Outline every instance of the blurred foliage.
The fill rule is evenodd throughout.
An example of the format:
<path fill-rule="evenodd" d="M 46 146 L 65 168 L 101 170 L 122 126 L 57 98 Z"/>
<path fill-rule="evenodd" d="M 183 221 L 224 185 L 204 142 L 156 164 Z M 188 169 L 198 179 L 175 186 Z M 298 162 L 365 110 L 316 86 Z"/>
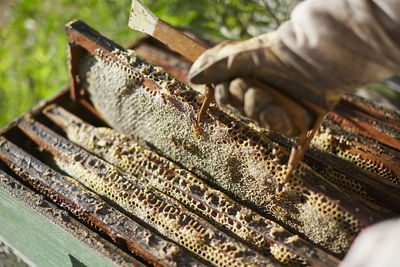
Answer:
<path fill-rule="evenodd" d="M 131 0 L 57 0 L 53 1 L 35 0 L 0 0 L 0 10 L 2 15 L 0 19 L 0 128 L 38 103 L 41 99 L 49 97 L 58 91 L 68 83 L 68 77 L 66 59 L 66 46 L 68 39 L 65 34 L 64 25 L 73 18 L 80 18 L 109 38 L 121 44 L 127 44 L 135 38 L 141 36 L 127 27 Z M 201 1 L 179 0 L 142 0 L 155 14 L 173 25 L 188 29 L 211 39 L 218 40 L 229 38 L 233 39 L 244 38 L 275 28 L 287 18 L 290 9 L 296 1 L 292 0 L 205 0 Z"/>
<path fill-rule="evenodd" d="M 5 125 L 43 99 L 52 95 L 68 84 L 68 77 L 66 59 L 66 45 L 68 41 L 64 28 L 65 23 L 74 18 L 81 18 L 106 35 L 122 43 L 126 43 L 136 35 L 126 26 L 129 13 L 130 0 L 102 0 L 68 1 L 64 0 L 50 1 L 37 0 L 15 1 L 0 0 L 0 5 L 2 17 L 0 22 L 0 127 Z"/>
<path fill-rule="evenodd" d="M 64 24 L 75 18 L 83 20 L 109 38 L 124 46 L 142 35 L 127 27 L 131 0 L 56 0 L 52 1 L 36 0 L 0 0 L 0 128 L 31 108 L 42 99 L 50 97 L 68 84 L 68 77 L 66 58 L 66 46 L 68 39 L 65 34 Z M 291 10 L 300 0 L 204 0 L 200 1 L 182 0 L 142 0 L 157 16 L 173 25 L 189 30 L 206 38 L 218 41 L 225 39 L 242 39 L 257 35 L 277 28 L 281 23 L 287 20 Z"/>
<path fill-rule="evenodd" d="M 143 1 L 156 15 L 172 24 L 187 28 L 194 32 L 209 38 L 220 39 L 242 39 L 257 35 L 276 28 L 289 17 L 290 11 L 299 0 L 218 0 L 189 1 L 187 0 L 170 0 L 166 1 L 154 0 Z"/>

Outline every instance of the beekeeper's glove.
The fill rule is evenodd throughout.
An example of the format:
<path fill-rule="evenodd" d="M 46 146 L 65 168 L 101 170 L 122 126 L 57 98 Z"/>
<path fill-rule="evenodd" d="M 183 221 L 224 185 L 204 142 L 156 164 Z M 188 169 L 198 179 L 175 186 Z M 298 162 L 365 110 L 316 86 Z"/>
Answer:
<path fill-rule="evenodd" d="M 310 105 L 325 110 L 330 110 L 336 105 L 344 92 L 353 90 L 360 86 L 368 83 L 377 82 L 400 73 L 400 0 L 338 0 L 334 1 L 306 0 L 297 6 L 291 16 L 291 20 L 282 25 L 277 31 L 266 34 L 244 41 L 228 41 L 206 51 L 193 65 L 189 74 L 190 81 L 194 83 L 212 83 L 216 85 L 215 97 L 217 104 L 234 107 L 263 126 L 288 136 L 298 135 L 310 129 L 315 119 L 315 113 L 310 110 Z M 278 100 L 283 97 L 271 95 L 271 88 L 300 104 L 301 109 L 287 101 L 283 103 Z M 263 85 L 270 85 L 269 89 Z"/>

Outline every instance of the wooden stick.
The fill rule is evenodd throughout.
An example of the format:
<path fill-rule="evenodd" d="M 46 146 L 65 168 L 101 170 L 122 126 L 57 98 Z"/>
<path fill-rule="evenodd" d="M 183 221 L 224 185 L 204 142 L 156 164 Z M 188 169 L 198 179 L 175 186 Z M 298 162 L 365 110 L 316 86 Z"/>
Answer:
<path fill-rule="evenodd" d="M 288 162 L 288 170 L 286 175 L 285 180 L 289 179 L 292 174 L 294 170 L 303 159 L 306 152 L 312 140 L 320 126 L 324 117 L 321 113 L 318 117 L 313 129 L 307 133 L 303 134 L 292 148 L 290 156 Z"/>
<path fill-rule="evenodd" d="M 177 52 L 192 61 L 195 61 L 208 47 L 195 40 L 157 17 L 138 0 L 133 0 L 129 21 L 129 27 L 136 30 L 146 33 L 167 45 L 171 49 Z"/>
<path fill-rule="evenodd" d="M 203 93 L 205 97 L 202 103 L 202 105 L 198 114 L 198 115 L 194 131 L 197 134 L 201 133 L 200 132 L 200 128 L 202 120 L 204 117 L 208 108 L 213 100 L 214 100 L 214 88 L 210 85 L 206 85 L 204 89 L 204 93 Z"/>

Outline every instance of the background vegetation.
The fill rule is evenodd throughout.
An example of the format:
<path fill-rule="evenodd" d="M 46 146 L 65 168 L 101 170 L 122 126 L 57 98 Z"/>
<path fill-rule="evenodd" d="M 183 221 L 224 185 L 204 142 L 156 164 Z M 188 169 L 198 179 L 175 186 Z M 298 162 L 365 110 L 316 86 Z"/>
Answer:
<path fill-rule="evenodd" d="M 80 18 L 109 38 L 121 44 L 126 44 L 141 36 L 127 27 L 131 0 L 20 0 L 0 0 L 0 128 L 19 116 L 41 100 L 50 96 L 57 92 L 68 83 L 68 77 L 66 59 L 66 45 L 68 40 L 65 34 L 64 25 L 73 18 Z M 274 29 L 287 19 L 291 9 L 299 0 L 203 0 L 199 1 L 187 0 L 142 0 L 155 14 L 173 25 L 188 29 L 207 38 L 217 40 L 247 38 Z"/>

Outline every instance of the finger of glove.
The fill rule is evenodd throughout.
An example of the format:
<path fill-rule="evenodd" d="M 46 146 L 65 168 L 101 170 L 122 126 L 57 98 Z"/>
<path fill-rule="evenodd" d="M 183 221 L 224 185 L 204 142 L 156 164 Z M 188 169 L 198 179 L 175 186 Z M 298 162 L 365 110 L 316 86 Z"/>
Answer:
<path fill-rule="evenodd" d="M 230 103 L 229 84 L 228 82 L 224 82 L 224 83 L 217 84 L 215 87 L 215 91 L 214 96 L 215 94 L 215 100 L 217 104 L 217 105 L 222 106 L 226 105 Z"/>
<path fill-rule="evenodd" d="M 229 82 L 224 82 L 220 83 L 215 86 L 215 97 L 216 103 L 220 106 L 224 106 L 228 105 L 232 107 L 241 112 L 243 112 L 244 98 L 245 93 L 249 86 L 247 82 L 241 78 L 237 78 Z"/>
<path fill-rule="evenodd" d="M 266 128 L 272 131 L 278 132 L 286 136 L 291 136 L 294 130 L 294 128 L 289 116 L 285 110 L 285 109 L 278 105 L 274 104 L 267 107 L 260 113 L 259 118 L 260 123 Z"/>
<path fill-rule="evenodd" d="M 241 78 L 237 78 L 233 80 L 232 80 L 229 85 L 229 92 L 231 95 L 233 100 L 237 102 L 239 103 L 237 104 L 243 104 L 244 100 L 244 96 L 246 91 L 247 90 L 249 85 Z"/>
<path fill-rule="evenodd" d="M 264 109 L 265 109 L 268 104 L 272 103 L 272 98 L 268 93 L 261 89 L 257 88 L 251 87 L 246 92 L 244 96 L 244 111 L 247 116 L 254 119 L 257 119 L 260 112 Z"/>

